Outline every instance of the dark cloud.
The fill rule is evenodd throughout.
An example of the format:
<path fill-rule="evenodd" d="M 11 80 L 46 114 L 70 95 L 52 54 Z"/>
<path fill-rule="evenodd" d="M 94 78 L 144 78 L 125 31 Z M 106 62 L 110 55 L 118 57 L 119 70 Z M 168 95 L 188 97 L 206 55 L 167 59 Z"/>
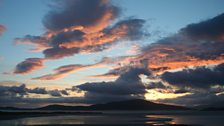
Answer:
<path fill-rule="evenodd" d="M 184 88 L 181 88 L 174 91 L 175 95 L 176 94 L 189 93 L 191 91 Z"/>
<path fill-rule="evenodd" d="M 103 28 L 107 26 L 110 21 L 114 19 L 119 15 L 120 9 L 117 7 L 111 4 L 109 1 L 105 0 L 90 0 L 92 1 L 84 0 L 67 0 L 63 1 L 58 1 L 53 5 L 51 9 L 52 9 L 45 17 L 43 21 L 44 24 L 46 28 L 52 31 L 56 31 L 67 28 L 78 26 L 84 27 L 84 29 L 87 28 L 97 25 L 99 25 L 97 29 L 100 30 L 101 26 Z"/>
<path fill-rule="evenodd" d="M 103 82 L 89 83 L 85 83 L 77 86 L 75 86 L 81 90 L 89 92 L 104 94 L 119 95 L 131 95 L 131 94 L 135 95 L 142 94 L 146 93 L 146 89 L 145 85 L 141 82 L 141 78 L 138 76 L 141 74 L 150 75 L 150 72 L 144 69 L 136 68 L 132 68 L 134 69 L 131 69 L 127 72 L 121 75 L 116 81 L 112 82 Z"/>
<path fill-rule="evenodd" d="M 161 75 L 161 78 L 165 81 L 166 81 L 172 85 L 178 86 L 181 87 L 201 88 L 205 88 L 207 89 L 215 85 L 224 85 L 224 77 L 223 79 L 224 71 L 224 64 L 219 64 L 221 65 L 218 65 L 213 68 L 202 67 L 198 67 L 194 69 L 185 69 L 181 71 L 173 72 L 166 72 Z"/>
<path fill-rule="evenodd" d="M 220 41 L 224 42 L 224 14 L 221 14 L 211 19 L 203 21 L 199 23 L 191 24 L 184 28 L 180 30 L 181 32 L 181 33 L 185 34 L 189 37 L 195 40 L 203 40 Z"/>
<path fill-rule="evenodd" d="M 144 23 L 145 25 L 145 20 L 141 19 L 137 19 L 129 18 L 131 19 L 122 20 L 120 21 L 111 28 L 107 29 L 105 29 L 105 33 L 107 33 L 106 36 L 116 36 L 114 35 L 119 34 L 119 36 L 123 36 L 120 38 L 124 39 L 131 40 L 131 41 L 134 40 L 139 40 L 147 36 L 149 36 L 149 34 L 143 29 Z M 127 32 L 124 32 L 125 31 Z"/>
<path fill-rule="evenodd" d="M 177 94 L 184 93 L 188 93 L 187 95 L 175 98 L 165 99 L 159 99 L 160 102 L 164 102 L 169 103 L 183 105 L 191 106 L 202 105 L 208 105 L 217 104 L 215 105 L 222 103 L 223 106 L 224 100 L 223 94 L 224 90 L 224 86 L 223 88 L 224 82 L 223 78 L 224 72 L 224 64 L 218 64 L 220 65 L 212 66 L 206 66 L 198 67 L 190 69 L 184 69 L 180 71 L 172 72 L 166 72 L 161 75 L 161 77 L 163 81 L 167 81 L 170 85 L 170 86 L 174 86 L 178 88 L 176 89 L 175 89 L 173 93 Z"/>
<path fill-rule="evenodd" d="M 143 74 L 148 76 L 152 74 L 147 70 L 142 68 L 129 68 L 131 69 L 124 73 L 119 77 L 119 78 L 114 81 L 108 82 L 99 82 L 85 83 L 74 87 L 75 90 L 84 91 L 85 91 L 84 99 L 91 103 L 102 103 L 114 101 L 118 101 L 131 99 L 135 99 L 139 98 L 144 99 L 144 94 L 148 92 L 145 90 L 148 88 L 145 83 L 142 82 L 140 77 L 138 76 L 142 74 Z"/>
<path fill-rule="evenodd" d="M 223 60 L 224 56 L 223 58 L 224 51 L 224 47 L 223 49 L 224 45 L 223 42 L 205 42 L 200 44 L 200 48 L 196 47 L 198 48 L 191 47 L 195 50 L 192 50 L 188 52 L 187 51 L 187 55 L 189 55 L 189 56 L 205 60 L 214 60 L 218 59 L 223 62 L 222 58 Z"/>
<path fill-rule="evenodd" d="M 64 95 L 69 95 L 69 93 L 65 90 L 61 90 L 61 93 Z"/>
<path fill-rule="evenodd" d="M 36 48 L 29 49 L 32 51 L 41 51 L 46 49 L 50 47 L 49 44 L 49 43 L 46 37 L 39 36 L 35 36 L 27 35 L 22 38 L 16 38 L 15 41 L 16 44 L 29 44 L 34 46 Z"/>
<path fill-rule="evenodd" d="M 41 94 L 48 94 L 47 90 L 44 88 L 37 87 L 33 89 L 28 89 L 29 94 L 30 93 Z"/>
<path fill-rule="evenodd" d="M 56 35 L 52 37 L 51 41 L 51 45 L 54 47 L 60 47 L 61 44 L 64 43 L 77 42 L 77 44 L 81 44 L 80 43 L 83 39 L 83 35 L 84 37 L 85 33 L 79 30 L 73 30 L 75 31 L 67 32 L 63 32 L 59 33 Z"/>
<path fill-rule="evenodd" d="M 72 56 L 76 54 L 85 53 L 91 53 L 100 52 L 102 51 L 113 47 L 113 44 L 103 44 L 101 45 L 91 46 L 87 46 L 82 48 L 76 47 L 72 48 L 58 47 L 49 48 L 43 51 L 43 53 L 46 59 L 50 60 L 55 59 L 60 59 L 65 57 Z"/>
<path fill-rule="evenodd" d="M 96 53 L 97 52 L 101 52 L 105 50 L 110 49 L 114 47 L 116 43 L 105 43 L 103 44 L 91 46 L 87 46 L 82 48 L 80 48 L 80 53 L 87 54 Z"/>
<path fill-rule="evenodd" d="M 62 96 L 60 91 L 56 89 L 54 90 L 52 90 L 48 92 L 51 96 L 60 97 Z"/>
<path fill-rule="evenodd" d="M 6 27 L 5 26 L 0 24 L 0 35 L 4 32 L 6 31 Z"/>
<path fill-rule="evenodd" d="M 167 87 L 161 82 L 151 82 L 147 85 L 147 89 L 167 89 Z"/>
<path fill-rule="evenodd" d="M 207 105 L 210 105 L 214 103 L 224 103 L 224 96 L 223 94 L 219 95 L 214 94 L 209 92 L 210 93 L 204 92 L 199 92 L 191 94 L 184 96 L 179 97 L 177 98 L 165 99 L 161 99 L 158 101 L 162 102 L 175 104 L 189 106 Z M 220 105 L 223 106 L 223 104 Z"/>
<path fill-rule="evenodd" d="M 23 74 L 32 72 L 32 71 L 40 69 L 44 66 L 43 61 L 45 59 L 39 58 L 29 58 L 24 61 L 18 64 L 17 65 L 14 72 L 16 74 Z"/>
<path fill-rule="evenodd" d="M 64 48 L 56 47 L 54 48 L 50 48 L 43 51 L 43 52 L 45 56 L 45 58 L 50 59 L 58 59 L 63 58 L 67 56 L 73 56 L 75 54 L 79 53 L 79 48 L 69 48 L 71 49 Z"/>
<path fill-rule="evenodd" d="M 23 84 L 19 86 L 13 86 L 9 87 L 5 86 L 0 86 L 0 97 L 9 96 L 10 97 L 11 95 L 11 97 L 19 95 L 19 96 L 23 96 L 27 94 L 27 90 L 25 84 Z"/>
<path fill-rule="evenodd" d="M 2 99 L 17 98 L 25 98 L 31 94 L 36 94 L 45 95 L 47 94 L 51 96 L 58 97 L 62 97 L 64 95 L 69 95 L 69 93 L 65 90 L 60 90 L 56 89 L 52 90 L 48 90 L 44 88 L 39 87 L 33 88 L 27 88 L 25 84 L 21 84 L 23 85 L 15 86 L 0 86 L 0 101 L 4 100 Z"/>

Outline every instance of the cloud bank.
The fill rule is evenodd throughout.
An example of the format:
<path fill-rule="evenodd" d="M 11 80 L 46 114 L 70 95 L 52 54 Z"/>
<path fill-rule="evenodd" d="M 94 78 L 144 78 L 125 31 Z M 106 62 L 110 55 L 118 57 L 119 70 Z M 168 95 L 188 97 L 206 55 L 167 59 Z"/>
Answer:
<path fill-rule="evenodd" d="M 132 63 L 132 67 L 136 65 L 138 66 L 141 64 L 145 66 L 147 62 L 148 67 L 152 72 L 156 74 L 160 74 L 167 71 L 186 68 L 190 67 L 194 67 L 207 65 L 224 63 L 224 42 L 223 38 L 224 34 L 223 26 L 224 22 L 224 13 L 213 18 L 197 23 L 190 24 L 183 28 L 179 30 L 179 32 L 175 34 L 161 39 L 147 46 L 142 48 L 142 52 L 134 57 L 131 61 L 125 63 L 120 67 L 125 67 Z"/>
<path fill-rule="evenodd" d="M 224 64 L 219 64 L 221 65 L 218 65 L 213 68 L 209 68 L 204 66 L 202 67 L 198 67 L 194 69 L 185 69 L 181 71 L 173 72 L 166 72 L 161 75 L 161 78 L 166 81 L 173 85 L 181 87 L 201 88 L 203 88 L 207 89 L 215 85 L 224 85 L 224 77 L 223 79 L 224 71 Z"/>

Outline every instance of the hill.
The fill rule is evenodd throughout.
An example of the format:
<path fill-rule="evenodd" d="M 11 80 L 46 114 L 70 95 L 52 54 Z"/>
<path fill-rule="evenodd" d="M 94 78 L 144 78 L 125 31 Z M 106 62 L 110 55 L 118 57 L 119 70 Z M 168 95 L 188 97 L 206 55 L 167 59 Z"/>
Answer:
<path fill-rule="evenodd" d="M 162 104 L 152 102 L 140 99 L 135 99 L 133 100 L 121 101 L 117 102 L 113 102 L 102 104 L 97 104 L 89 106 L 72 106 L 54 105 L 50 105 L 45 107 L 39 108 L 36 109 L 45 110 L 185 110 L 189 108 L 184 108 L 186 107 L 172 105 Z"/>

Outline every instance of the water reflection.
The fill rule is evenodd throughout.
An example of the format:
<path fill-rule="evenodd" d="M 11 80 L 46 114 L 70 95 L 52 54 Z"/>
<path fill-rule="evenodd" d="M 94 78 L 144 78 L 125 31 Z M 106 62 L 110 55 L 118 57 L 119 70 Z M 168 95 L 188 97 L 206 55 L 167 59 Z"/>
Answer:
<path fill-rule="evenodd" d="M 159 117 L 151 116 L 146 115 L 145 118 L 146 118 L 145 123 L 147 124 L 156 125 L 160 125 L 173 124 L 172 120 L 174 119 L 166 117 L 161 117 L 157 116 Z"/>
<path fill-rule="evenodd" d="M 3 126 L 12 125 L 10 126 L 19 125 L 51 125 L 62 124 L 64 125 L 75 124 L 114 124 L 118 125 L 117 124 L 123 125 L 121 124 L 132 124 L 145 125 L 149 126 L 150 125 L 163 124 L 167 124 L 168 120 L 169 121 L 173 119 L 157 118 L 145 118 L 145 116 L 139 115 L 116 115 L 112 114 L 114 115 L 109 115 L 95 116 L 97 115 L 91 116 L 82 116 L 78 115 L 68 116 L 58 116 L 40 117 L 24 118 L 20 119 L 10 120 L 4 120 L 0 121 L 0 125 Z"/>
<path fill-rule="evenodd" d="M 54 125 L 58 124 L 65 125 L 70 125 L 68 124 L 84 126 L 88 124 L 95 124 L 95 126 L 105 124 L 105 126 L 115 126 L 113 125 L 119 126 L 117 124 L 128 126 L 150 126 L 159 125 L 163 126 L 167 125 L 172 126 L 175 124 L 175 126 L 182 126 L 179 124 L 190 125 L 211 126 L 223 126 L 224 122 L 224 113 L 220 114 L 212 113 L 214 114 L 208 113 L 186 113 L 188 112 L 180 113 L 167 113 L 143 112 L 106 112 L 106 113 L 99 115 L 69 115 L 51 116 L 31 117 L 21 118 L 9 120 L 0 120 L 0 126 L 6 126 L 27 125 Z"/>
<path fill-rule="evenodd" d="M 154 118 L 169 119 L 173 119 L 169 121 L 169 124 L 183 124 L 187 125 L 208 126 L 223 126 L 224 122 L 224 116 L 222 115 L 152 115 L 154 116 L 150 115 L 145 116 L 148 118 Z"/>

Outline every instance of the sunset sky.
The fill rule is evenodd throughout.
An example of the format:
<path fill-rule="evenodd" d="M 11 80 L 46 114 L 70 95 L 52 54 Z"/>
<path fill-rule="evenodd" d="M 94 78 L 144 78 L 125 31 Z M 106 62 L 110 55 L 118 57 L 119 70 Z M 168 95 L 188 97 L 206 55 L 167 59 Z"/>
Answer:
<path fill-rule="evenodd" d="M 224 102 L 224 0 L 185 0 L 187 1 L 173 0 L 168 1 L 160 0 L 121 0 L 117 1 L 97 0 L 22 0 L 18 1 L 12 0 L 0 0 L 0 106 L 35 107 L 51 104 L 63 104 L 68 105 L 91 104 L 130 99 L 136 98 L 140 98 L 159 102 L 190 106 Z"/>

